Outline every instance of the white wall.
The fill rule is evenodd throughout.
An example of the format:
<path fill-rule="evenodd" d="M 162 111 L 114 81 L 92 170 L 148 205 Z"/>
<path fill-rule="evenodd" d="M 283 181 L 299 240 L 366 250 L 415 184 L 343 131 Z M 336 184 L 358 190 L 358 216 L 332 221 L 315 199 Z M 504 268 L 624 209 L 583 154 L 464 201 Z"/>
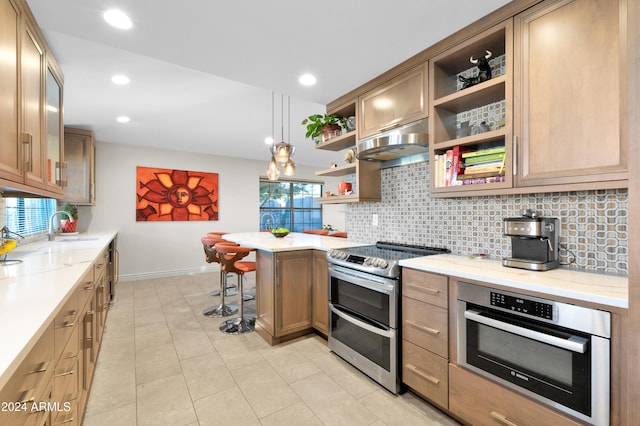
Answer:
<path fill-rule="evenodd" d="M 120 253 L 120 276 L 122 281 L 158 276 L 168 276 L 204 270 L 207 266 L 199 239 L 210 231 L 242 232 L 259 230 L 259 177 L 265 175 L 268 159 L 265 149 L 265 161 L 257 161 L 176 151 L 163 150 L 119 144 L 97 142 L 97 204 L 93 207 L 80 207 L 79 231 L 98 231 L 113 230 L 118 232 L 118 249 Z M 153 167 L 219 173 L 219 221 L 135 222 L 136 183 L 136 166 Z M 345 230 L 345 215 L 344 206 L 323 206 L 323 224 L 328 223 L 341 230 Z M 321 180 L 325 181 L 328 189 L 335 192 L 338 178 L 317 179 L 313 168 L 298 166 L 295 178 Z"/>

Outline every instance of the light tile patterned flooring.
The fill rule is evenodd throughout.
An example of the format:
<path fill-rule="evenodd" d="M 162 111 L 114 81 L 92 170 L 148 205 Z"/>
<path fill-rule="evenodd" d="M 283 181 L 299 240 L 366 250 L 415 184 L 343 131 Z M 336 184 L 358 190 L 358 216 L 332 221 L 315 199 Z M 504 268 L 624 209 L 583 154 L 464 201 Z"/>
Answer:
<path fill-rule="evenodd" d="M 204 308 L 219 303 L 219 298 L 209 297 L 208 292 L 217 286 L 217 273 L 210 273 L 121 283 L 117 285 L 115 298 L 108 313 L 104 335 L 88 403 L 84 425 L 291 425 L 458 425 L 452 420 L 409 392 L 399 396 L 393 395 L 329 351 L 325 340 L 314 334 L 271 347 L 256 332 L 240 335 L 226 335 L 217 330 L 221 320 L 204 317 L 201 313 Z M 250 313 L 255 313 L 255 301 L 244 304 Z M 248 288 L 255 285 L 249 277 Z"/>

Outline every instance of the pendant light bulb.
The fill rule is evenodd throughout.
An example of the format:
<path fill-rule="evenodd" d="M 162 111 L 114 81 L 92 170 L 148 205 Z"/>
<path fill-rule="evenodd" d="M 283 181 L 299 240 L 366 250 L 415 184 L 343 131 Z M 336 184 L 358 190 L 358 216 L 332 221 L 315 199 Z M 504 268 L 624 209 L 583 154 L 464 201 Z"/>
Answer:
<path fill-rule="evenodd" d="M 293 176 L 295 173 L 295 166 L 294 162 L 290 159 L 289 160 L 285 162 L 283 169 L 284 175 L 287 176 Z"/>

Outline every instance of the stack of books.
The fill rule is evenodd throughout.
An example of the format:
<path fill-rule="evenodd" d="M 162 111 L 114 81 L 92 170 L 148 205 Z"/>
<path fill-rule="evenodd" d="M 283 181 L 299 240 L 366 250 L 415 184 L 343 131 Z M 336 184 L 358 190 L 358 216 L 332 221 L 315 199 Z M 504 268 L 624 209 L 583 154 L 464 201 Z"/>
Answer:
<path fill-rule="evenodd" d="M 435 163 L 435 186 L 440 187 L 501 182 L 505 180 L 504 172 L 505 162 L 505 147 L 498 147 L 487 149 L 472 150 L 467 147 L 455 146 L 451 149 L 447 150 L 444 154 L 436 155 L 434 159 Z"/>

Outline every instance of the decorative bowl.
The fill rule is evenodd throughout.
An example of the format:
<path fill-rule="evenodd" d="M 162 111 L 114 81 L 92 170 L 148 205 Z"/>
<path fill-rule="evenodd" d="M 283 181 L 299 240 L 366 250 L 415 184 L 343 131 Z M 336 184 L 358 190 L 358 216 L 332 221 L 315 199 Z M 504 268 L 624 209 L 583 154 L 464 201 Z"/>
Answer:
<path fill-rule="evenodd" d="M 273 232 L 272 230 L 272 235 L 277 238 L 283 238 L 289 234 L 289 232 Z"/>

